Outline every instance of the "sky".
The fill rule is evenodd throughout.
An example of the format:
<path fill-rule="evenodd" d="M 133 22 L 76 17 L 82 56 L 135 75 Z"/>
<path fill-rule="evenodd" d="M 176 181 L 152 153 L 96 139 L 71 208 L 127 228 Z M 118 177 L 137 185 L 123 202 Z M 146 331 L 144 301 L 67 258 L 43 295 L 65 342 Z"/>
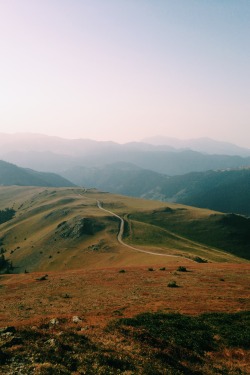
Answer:
<path fill-rule="evenodd" d="M 87 138 L 99 140 L 112 140 L 122 143 L 159 135 L 184 139 L 206 137 L 230 142 L 250 148 L 250 0 L 7 0 L 0 0 L 0 133 L 28 132 L 55 135 L 67 138 Z"/>

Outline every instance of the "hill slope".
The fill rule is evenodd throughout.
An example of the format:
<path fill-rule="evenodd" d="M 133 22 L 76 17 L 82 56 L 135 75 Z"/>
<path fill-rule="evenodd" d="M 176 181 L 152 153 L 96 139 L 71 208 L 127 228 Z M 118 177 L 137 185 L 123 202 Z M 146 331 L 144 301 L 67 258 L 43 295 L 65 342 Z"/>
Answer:
<path fill-rule="evenodd" d="M 91 168 L 83 167 L 77 167 L 64 173 L 64 176 L 76 183 L 88 187 L 96 187 L 103 190 L 121 194 L 149 199 L 156 199 L 184 204 L 203 208 L 207 208 L 223 212 L 231 212 L 250 216 L 250 168 L 230 170 L 221 170 L 201 172 L 196 172 L 178 176 L 168 176 L 140 168 L 128 163 L 116 163 L 102 167 Z"/>
<path fill-rule="evenodd" d="M 250 220 L 222 214 L 211 211 L 173 204 L 131 198 L 104 193 L 93 190 L 74 189 L 28 188 L 16 187 L 10 188 L 0 187 L 1 202 L 0 209 L 5 210 L 12 202 L 12 207 L 16 212 L 15 217 L 0 225 L 0 236 L 5 258 L 13 264 L 15 272 L 42 270 L 60 270 L 76 268 L 99 268 L 117 266 L 162 264 L 180 261 L 186 257 L 188 262 L 198 257 L 211 261 L 223 261 L 240 262 L 250 258 L 248 245 L 250 229 Z M 120 223 L 110 212 L 124 217 L 125 223 L 124 241 L 140 250 L 126 247 L 117 241 L 117 235 Z M 97 200 L 101 202 L 103 206 L 109 213 L 99 209 L 97 205 Z M 211 230 L 214 234 L 211 239 Z"/>
<path fill-rule="evenodd" d="M 67 187 L 74 186 L 73 183 L 58 175 L 54 173 L 50 173 L 40 172 L 34 171 L 34 170 L 21 168 L 13 164 L 0 160 L 0 185 L 9 185 L 32 186 L 42 186 Z"/>

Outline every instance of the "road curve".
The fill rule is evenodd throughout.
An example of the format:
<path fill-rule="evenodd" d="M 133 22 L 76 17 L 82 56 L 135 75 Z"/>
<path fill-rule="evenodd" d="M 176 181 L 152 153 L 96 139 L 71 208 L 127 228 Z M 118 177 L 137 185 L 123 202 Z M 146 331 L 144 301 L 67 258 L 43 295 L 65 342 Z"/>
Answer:
<path fill-rule="evenodd" d="M 116 217 L 120 220 L 120 226 L 119 231 L 117 235 L 118 242 L 122 245 L 135 251 L 152 255 L 167 257 L 171 257 L 182 258 L 186 259 L 192 262 L 196 262 L 195 261 L 189 258 L 181 256 L 176 255 L 172 255 L 157 253 L 140 249 L 137 248 L 127 244 L 122 239 L 124 231 L 124 219 L 118 215 L 113 212 L 103 208 L 100 201 L 98 199 L 97 201 L 97 205 L 99 209 L 104 211 Z"/>

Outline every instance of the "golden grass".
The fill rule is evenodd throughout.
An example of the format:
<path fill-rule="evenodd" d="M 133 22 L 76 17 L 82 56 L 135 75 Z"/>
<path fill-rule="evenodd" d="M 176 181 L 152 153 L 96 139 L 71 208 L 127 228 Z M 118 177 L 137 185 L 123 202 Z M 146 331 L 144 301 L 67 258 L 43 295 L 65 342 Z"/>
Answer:
<path fill-rule="evenodd" d="M 107 193 L 103 193 L 93 189 L 86 191 L 80 188 L 61 188 L 11 187 L 0 187 L 1 209 L 14 206 L 17 211 L 15 218 L 1 225 L 0 230 L 0 237 L 4 239 L 4 246 L 7 250 L 6 257 L 12 260 L 16 272 L 51 270 L 64 270 L 78 268 L 92 269 L 93 268 L 118 267 L 138 265 L 149 266 L 153 263 L 165 264 L 166 258 L 154 255 L 139 253 L 118 243 L 117 236 L 119 221 L 97 207 L 96 200 L 102 201 L 103 207 L 127 218 L 131 213 L 155 211 L 168 207 L 172 209 L 185 208 L 182 212 L 188 220 L 202 218 L 211 215 L 211 211 L 179 205 L 120 196 Z M 189 257 L 200 256 L 210 261 L 223 262 L 245 262 L 244 260 L 193 241 L 159 227 L 131 220 L 134 234 L 124 240 L 145 251 L 151 251 L 168 255 L 177 255 Z M 104 229 L 92 235 L 85 235 L 78 238 L 63 238 L 57 233 L 57 228 L 60 223 L 84 217 L 90 217 L 103 223 Z M 168 263 L 176 262 L 176 258 L 167 257 Z"/>

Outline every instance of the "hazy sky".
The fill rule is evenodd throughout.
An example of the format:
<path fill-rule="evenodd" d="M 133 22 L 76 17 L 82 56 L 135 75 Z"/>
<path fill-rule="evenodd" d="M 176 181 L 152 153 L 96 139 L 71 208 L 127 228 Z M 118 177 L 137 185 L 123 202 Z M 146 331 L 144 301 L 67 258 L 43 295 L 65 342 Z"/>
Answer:
<path fill-rule="evenodd" d="M 122 142 L 141 139 L 148 136 L 159 135 L 182 138 L 192 138 L 206 136 L 250 147 L 250 0 L 0 0 L 0 132 L 33 132 L 72 138 L 89 138 Z"/>

